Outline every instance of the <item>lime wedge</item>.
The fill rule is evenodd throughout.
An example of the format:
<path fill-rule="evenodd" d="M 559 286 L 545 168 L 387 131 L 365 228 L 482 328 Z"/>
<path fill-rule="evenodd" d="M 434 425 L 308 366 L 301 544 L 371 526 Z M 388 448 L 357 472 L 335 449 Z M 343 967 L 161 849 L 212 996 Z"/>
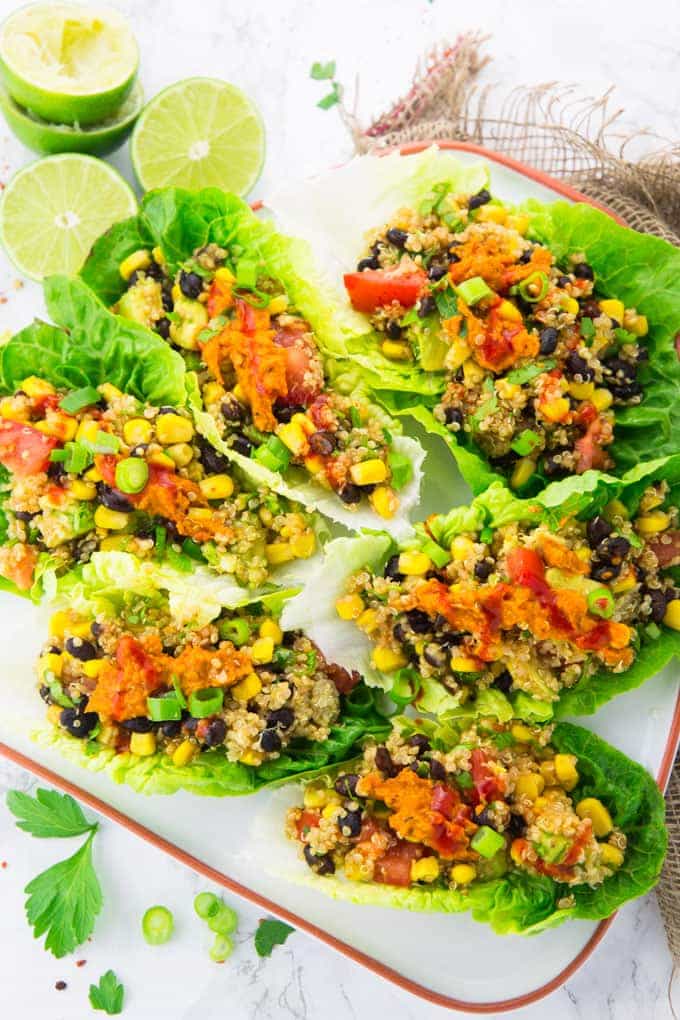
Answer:
<path fill-rule="evenodd" d="M 93 157 L 80 154 L 62 154 L 45 158 L 23 168 L 9 181 L 0 203 L 0 241 L 19 272 L 38 281 L 53 273 L 74 274 L 79 270 L 94 241 L 114 223 L 135 214 L 138 206 L 132 189 L 111 166 Z"/>
<path fill-rule="evenodd" d="M 122 144 L 130 132 L 143 106 L 143 91 L 140 83 L 136 81 L 131 92 L 115 115 L 97 124 L 83 127 L 50 123 L 27 111 L 12 99 L 5 89 L 0 86 L 0 109 L 14 135 L 28 148 L 35 152 L 45 155 L 67 152 L 76 152 L 103 155 L 111 152 Z"/>
<path fill-rule="evenodd" d="M 221 80 L 206 78 L 194 78 L 182 81 L 164 90 L 147 105 L 136 123 L 131 142 L 131 155 L 133 167 L 140 183 L 145 190 L 171 185 L 193 189 L 214 186 L 243 195 L 253 187 L 261 172 L 265 149 L 264 130 L 259 111 L 238 88 Z"/>
<path fill-rule="evenodd" d="M 15 10 L 0 27 L 0 73 L 10 94 L 15 101 L 38 116 L 55 123 L 85 125 L 99 122 L 114 114 L 130 91 L 136 74 L 139 60 L 137 44 L 129 26 L 120 14 L 110 9 L 67 3 L 37 3 Z"/>

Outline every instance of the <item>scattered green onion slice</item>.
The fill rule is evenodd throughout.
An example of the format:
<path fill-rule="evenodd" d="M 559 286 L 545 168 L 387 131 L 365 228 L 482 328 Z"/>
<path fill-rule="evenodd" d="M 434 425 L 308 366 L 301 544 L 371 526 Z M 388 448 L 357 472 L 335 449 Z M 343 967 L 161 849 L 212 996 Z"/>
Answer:
<path fill-rule="evenodd" d="M 360 413 L 356 407 L 352 406 L 350 409 L 350 417 L 353 427 L 360 428 L 362 423 Z"/>
<path fill-rule="evenodd" d="M 219 963 L 225 962 L 233 952 L 233 941 L 226 935 L 217 934 L 214 941 L 209 954 L 212 960 Z"/>
<path fill-rule="evenodd" d="M 224 691 L 220 688 L 205 688 L 193 692 L 189 697 L 189 710 L 192 717 L 197 718 L 203 718 L 208 717 L 220 711 L 222 707 L 224 698 Z"/>
<path fill-rule="evenodd" d="M 117 436 L 102 430 L 98 430 L 96 434 L 94 442 L 83 440 L 83 445 L 93 453 L 116 453 L 120 448 L 120 441 Z"/>
<path fill-rule="evenodd" d="M 230 641 L 237 647 L 244 645 L 251 636 L 251 629 L 249 623 L 244 619 L 235 618 L 235 619 L 222 620 L 218 625 L 219 634 L 221 639 Z"/>
<path fill-rule="evenodd" d="M 463 299 L 468 306 L 474 306 L 483 299 L 492 296 L 493 292 L 488 286 L 481 276 L 476 276 L 462 282 L 456 286 L 455 290 L 459 297 Z"/>
<path fill-rule="evenodd" d="M 276 472 L 284 472 L 289 465 L 291 457 L 291 453 L 282 441 L 276 436 L 270 436 L 264 444 L 256 448 L 253 454 L 253 458 L 269 469 Z"/>
<path fill-rule="evenodd" d="M 536 303 L 541 301 L 546 295 L 549 289 L 550 284 L 547 276 L 544 272 L 536 271 L 520 282 L 518 286 L 518 292 L 523 299 L 530 303 Z M 540 290 L 537 295 L 533 295 L 528 288 L 535 283 L 540 283 Z"/>
<path fill-rule="evenodd" d="M 86 407 L 94 405 L 101 401 L 102 397 L 98 390 L 91 385 L 69 392 L 59 403 L 59 407 L 70 414 L 74 414 Z"/>
<path fill-rule="evenodd" d="M 190 538 L 186 538 L 182 544 L 182 550 L 184 554 L 190 557 L 190 558 L 199 562 L 206 562 L 200 545 Z"/>
<path fill-rule="evenodd" d="M 115 475 L 116 488 L 127 494 L 135 494 L 141 492 L 147 484 L 149 476 L 149 470 L 147 462 L 143 459 L 138 457 L 129 457 L 121 460 L 116 464 Z"/>
<path fill-rule="evenodd" d="M 449 551 L 430 539 L 426 539 L 421 545 L 422 552 L 429 556 L 433 563 L 438 567 L 442 567 L 451 561 L 451 555 Z"/>
<path fill-rule="evenodd" d="M 537 433 L 530 429 L 524 429 L 517 438 L 511 445 L 511 449 L 523 457 L 528 455 L 534 451 L 541 443 L 540 437 Z"/>
<path fill-rule="evenodd" d="M 588 594 L 587 599 L 588 611 L 593 615 L 605 619 L 609 619 L 613 614 L 615 607 L 615 601 L 609 589 L 605 587 L 601 587 Z"/>
<path fill-rule="evenodd" d="M 400 669 L 396 674 L 392 687 L 388 693 L 388 695 L 399 707 L 403 707 L 411 703 L 417 696 L 420 691 L 422 684 L 422 679 L 416 671 L 408 667 Z"/>
<path fill-rule="evenodd" d="M 194 564 L 192 558 L 178 551 L 171 545 L 167 545 L 165 551 L 165 557 L 170 566 L 183 573 L 191 573 L 194 568 Z"/>
<path fill-rule="evenodd" d="M 483 858 L 491 858 L 504 846 L 505 840 L 503 836 L 488 826 L 481 826 L 475 833 L 472 838 L 470 843 L 471 847 L 479 853 Z"/>
<path fill-rule="evenodd" d="M 197 895 L 194 900 L 194 908 L 197 915 L 202 919 L 206 920 L 218 914 L 223 903 L 218 896 L 209 892 L 204 892 Z"/>
<path fill-rule="evenodd" d="M 171 937 L 174 927 L 174 921 L 172 913 L 164 906 L 158 905 L 150 908 L 144 913 L 142 920 L 142 933 L 147 943 L 151 945 L 160 945 L 166 943 Z"/>
<path fill-rule="evenodd" d="M 586 341 L 590 341 L 594 338 L 596 330 L 592 318 L 588 317 L 583 317 L 580 321 L 580 328 L 581 334 Z"/>
<path fill-rule="evenodd" d="M 167 538 L 167 529 L 160 525 L 155 527 L 155 535 L 154 539 L 155 549 L 155 555 L 159 560 L 163 557 L 165 550 Z"/>
<path fill-rule="evenodd" d="M 174 721 L 180 720 L 182 715 L 182 708 L 175 694 L 169 693 L 158 697 L 147 697 L 147 703 L 149 715 L 152 720 L 157 722 Z"/>
<path fill-rule="evenodd" d="M 222 902 L 220 902 L 217 912 L 210 915 L 207 919 L 208 926 L 210 930 L 220 935 L 225 936 L 229 935 L 236 930 L 238 923 L 238 917 L 236 913 L 233 909 Z"/>
<path fill-rule="evenodd" d="M 391 450 L 388 454 L 388 462 L 391 473 L 391 481 L 393 488 L 397 490 L 401 489 L 411 481 L 413 474 L 412 464 L 407 456 L 395 450 Z"/>
<path fill-rule="evenodd" d="M 345 697 L 345 707 L 348 715 L 357 717 L 361 717 L 367 715 L 373 707 L 374 702 L 372 690 L 362 684 L 353 688 Z"/>
<path fill-rule="evenodd" d="M 182 709 L 187 709 L 187 702 L 182 690 L 179 678 L 176 674 L 171 674 L 171 681 L 174 689 L 175 695 Z"/>

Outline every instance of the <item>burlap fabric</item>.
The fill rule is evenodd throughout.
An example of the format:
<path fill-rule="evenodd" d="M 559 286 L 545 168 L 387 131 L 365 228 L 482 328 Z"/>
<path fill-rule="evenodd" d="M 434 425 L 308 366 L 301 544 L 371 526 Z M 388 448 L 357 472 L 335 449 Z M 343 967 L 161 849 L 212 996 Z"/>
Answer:
<path fill-rule="evenodd" d="M 573 89 L 552 83 L 531 89 L 519 88 L 502 97 L 496 87 L 479 88 L 475 79 L 489 59 L 480 52 L 485 37 L 471 33 L 459 38 L 455 44 L 432 53 L 417 72 L 410 91 L 368 127 L 363 127 L 343 101 L 340 111 L 360 153 L 417 140 L 445 138 L 476 142 L 566 181 L 614 210 L 628 225 L 640 231 L 658 235 L 680 247 L 680 149 L 670 147 L 637 161 L 626 158 L 632 139 L 618 128 L 620 111 L 612 111 L 610 92 L 597 100 L 578 99 Z M 670 836 L 668 857 L 657 893 L 675 963 L 680 963 L 680 764 L 675 768 L 667 793 L 667 818 Z"/>

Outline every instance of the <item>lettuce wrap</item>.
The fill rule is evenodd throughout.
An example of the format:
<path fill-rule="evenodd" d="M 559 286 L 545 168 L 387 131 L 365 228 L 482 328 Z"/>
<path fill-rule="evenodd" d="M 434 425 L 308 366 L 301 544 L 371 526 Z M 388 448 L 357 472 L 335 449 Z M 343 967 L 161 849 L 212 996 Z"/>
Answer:
<path fill-rule="evenodd" d="M 314 578 L 283 610 L 284 626 L 304 627 L 327 655 L 360 672 L 403 704 L 412 701 L 420 710 L 448 716 L 476 711 L 507 718 L 545 719 L 591 713 L 619 693 L 638 687 L 680 654 L 680 602 L 673 578 L 680 562 L 680 532 L 677 528 L 680 455 L 633 467 L 620 478 L 592 471 L 551 485 L 533 499 L 519 499 L 498 482 L 470 503 L 416 525 L 418 541 L 399 548 L 386 535 L 374 534 L 329 542 Z M 548 668 L 542 649 L 557 656 L 560 668 Z"/>

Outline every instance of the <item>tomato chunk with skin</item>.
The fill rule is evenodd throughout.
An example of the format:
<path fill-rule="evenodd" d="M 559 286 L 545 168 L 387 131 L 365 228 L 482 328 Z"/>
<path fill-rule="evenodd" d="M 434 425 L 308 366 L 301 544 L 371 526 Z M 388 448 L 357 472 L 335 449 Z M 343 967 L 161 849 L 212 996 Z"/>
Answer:
<path fill-rule="evenodd" d="M 0 420 L 0 463 L 19 478 L 25 477 L 46 471 L 49 464 L 51 451 L 60 444 L 56 438 L 44 434 L 31 426 L 24 423 L 7 420 Z"/>
<path fill-rule="evenodd" d="M 427 278 L 424 271 L 415 271 L 403 272 L 388 270 L 366 270 L 359 273 L 344 274 L 344 283 L 353 307 L 358 311 L 370 314 L 378 309 L 396 302 L 404 308 L 410 308 L 415 304 L 425 285 Z"/>
<path fill-rule="evenodd" d="M 475 748 L 471 754 L 471 771 L 473 782 L 473 800 L 475 804 L 487 804 L 502 797 L 504 792 L 504 785 L 502 779 L 495 774 L 488 765 L 488 759 L 486 753 L 481 748 Z"/>
<path fill-rule="evenodd" d="M 411 864 L 426 855 L 426 848 L 419 844 L 412 844 L 404 841 L 400 841 L 388 849 L 384 855 L 375 862 L 374 875 L 374 880 L 379 883 L 404 887 L 411 885 Z"/>
<path fill-rule="evenodd" d="M 431 804 L 432 809 L 441 813 L 446 819 L 450 820 L 453 815 L 453 811 L 456 804 L 456 798 L 453 791 L 442 785 L 438 784 L 434 787 Z"/>
<path fill-rule="evenodd" d="M 307 831 L 317 826 L 321 818 L 320 811 L 303 810 L 295 823 L 298 838 L 304 842 Z"/>

